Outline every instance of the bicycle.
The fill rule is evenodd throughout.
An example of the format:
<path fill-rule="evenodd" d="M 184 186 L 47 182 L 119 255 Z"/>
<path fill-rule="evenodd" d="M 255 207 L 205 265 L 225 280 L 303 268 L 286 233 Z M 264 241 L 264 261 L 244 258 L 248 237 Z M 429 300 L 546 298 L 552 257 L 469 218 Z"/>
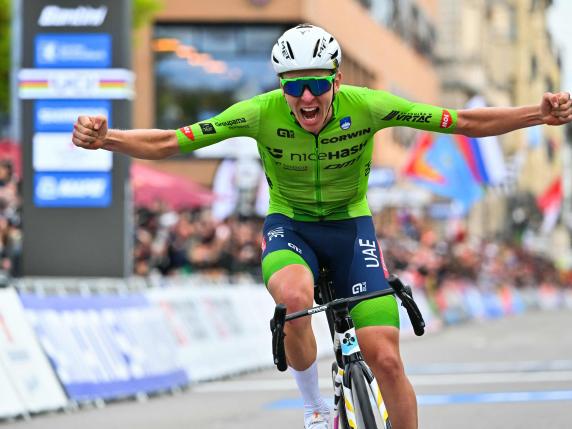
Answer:
<path fill-rule="evenodd" d="M 322 268 L 315 290 L 315 301 L 319 305 L 288 314 L 284 304 L 276 304 L 274 316 L 270 322 L 274 363 L 280 371 L 285 371 L 287 367 L 284 344 L 284 325 L 288 321 L 326 311 L 336 359 L 332 365 L 332 376 L 334 387 L 334 412 L 333 429 L 391 429 L 391 424 L 376 380 L 371 370 L 365 362 L 359 347 L 353 322 L 349 313 L 349 304 L 386 295 L 396 295 L 406 309 L 416 335 L 420 336 L 424 334 L 425 322 L 413 298 L 410 287 L 403 284 L 397 276 L 391 274 L 388 279 L 391 288 L 358 296 L 335 299 L 332 284 L 326 269 Z"/>

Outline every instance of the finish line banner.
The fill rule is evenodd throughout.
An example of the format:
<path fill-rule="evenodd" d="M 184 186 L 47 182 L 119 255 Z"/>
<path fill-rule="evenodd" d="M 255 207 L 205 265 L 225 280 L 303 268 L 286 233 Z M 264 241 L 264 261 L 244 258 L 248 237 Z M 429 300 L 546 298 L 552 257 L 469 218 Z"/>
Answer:
<path fill-rule="evenodd" d="M 56 372 L 70 399 L 81 401 L 100 399 L 113 399 L 160 391 L 188 384 L 187 374 L 177 364 L 175 349 L 176 339 L 167 325 L 161 311 L 150 304 L 142 295 L 53 296 L 45 297 L 23 294 L 21 299 L 39 338 L 54 367 Z"/>

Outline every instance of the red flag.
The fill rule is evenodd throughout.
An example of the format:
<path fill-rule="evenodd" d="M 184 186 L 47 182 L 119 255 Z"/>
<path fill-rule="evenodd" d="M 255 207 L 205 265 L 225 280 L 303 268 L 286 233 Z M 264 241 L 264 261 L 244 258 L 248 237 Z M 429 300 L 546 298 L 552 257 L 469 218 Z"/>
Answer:
<path fill-rule="evenodd" d="M 562 183 L 561 177 L 557 177 L 550 185 L 537 199 L 537 204 L 543 214 L 560 206 L 563 198 Z"/>

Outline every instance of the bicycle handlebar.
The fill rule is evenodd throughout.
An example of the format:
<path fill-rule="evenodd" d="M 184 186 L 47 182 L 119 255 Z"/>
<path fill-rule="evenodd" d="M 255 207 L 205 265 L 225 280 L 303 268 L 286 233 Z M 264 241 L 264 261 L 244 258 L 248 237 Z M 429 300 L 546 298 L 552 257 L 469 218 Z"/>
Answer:
<path fill-rule="evenodd" d="M 423 335 L 425 330 L 425 323 L 422 315 L 417 305 L 413 299 L 411 288 L 403 284 L 403 283 L 396 275 L 389 275 L 388 282 L 401 301 L 407 312 L 415 334 L 419 336 Z"/>
<path fill-rule="evenodd" d="M 283 304 L 277 304 L 275 310 L 274 316 L 270 321 L 270 328 L 273 335 L 272 342 L 272 348 L 274 363 L 277 367 L 279 371 L 284 372 L 287 368 L 284 344 L 284 329 L 286 314 L 286 306 Z"/>
<path fill-rule="evenodd" d="M 284 327 L 286 322 L 292 320 L 321 312 L 326 310 L 335 306 L 346 305 L 353 303 L 388 295 L 396 295 L 401 301 L 401 305 L 405 307 L 413 327 L 414 333 L 418 336 L 424 335 L 425 325 L 421 312 L 413 299 L 411 288 L 407 286 L 395 275 L 390 275 L 387 280 L 391 288 L 353 297 L 335 299 L 325 304 L 314 307 L 312 307 L 289 314 L 284 304 L 277 304 L 275 310 L 274 316 L 270 321 L 270 327 L 272 334 L 272 349 L 274 362 L 279 371 L 285 371 L 287 367 L 284 344 Z"/>

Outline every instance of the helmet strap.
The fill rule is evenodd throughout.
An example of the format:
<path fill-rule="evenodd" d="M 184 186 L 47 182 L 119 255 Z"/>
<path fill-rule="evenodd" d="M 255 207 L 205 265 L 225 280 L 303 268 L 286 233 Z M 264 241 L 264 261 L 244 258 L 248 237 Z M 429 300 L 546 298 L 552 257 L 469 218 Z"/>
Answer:
<path fill-rule="evenodd" d="M 334 101 L 335 97 L 336 93 L 335 95 L 334 85 L 332 83 L 332 100 L 329 106 L 322 124 L 323 125 L 322 128 L 323 130 L 323 127 L 326 123 L 326 121 L 328 118 L 329 113 L 333 106 Z"/>

